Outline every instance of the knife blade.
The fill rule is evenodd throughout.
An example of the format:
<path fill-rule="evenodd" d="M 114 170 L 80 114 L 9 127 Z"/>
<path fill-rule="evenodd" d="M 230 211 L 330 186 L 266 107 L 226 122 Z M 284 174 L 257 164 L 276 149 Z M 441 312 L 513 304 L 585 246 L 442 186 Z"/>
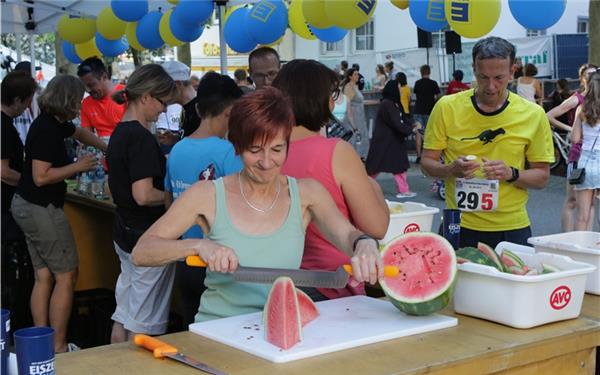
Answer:
<path fill-rule="evenodd" d="M 134 338 L 134 342 L 137 346 L 141 346 L 148 350 L 152 351 L 155 358 L 162 358 L 166 357 L 180 362 L 207 373 L 215 375 L 227 375 L 227 374 L 206 364 L 185 355 L 179 352 L 178 349 L 168 344 L 163 342 L 156 338 L 141 334 L 137 334 Z"/>
<path fill-rule="evenodd" d="M 258 283 L 272 283 L 278 278 L 283 276 L 290 277 L 296 286 L 330 288 L 341 288 L 345 287 L 352 272 L 352 265 L 345 265 L 334 271 L 310 270 L 289 269 L 239 266 L 231 275 L 236 281 Z M 202 267 L 206 267 L 206 263 L 198 256 L 188 256 L 185 263 L 189 266 Z M 394 266 L 384 266 L 384 275 L 387 277 L 396 277 L 399 273 L 399 269 Z"/>

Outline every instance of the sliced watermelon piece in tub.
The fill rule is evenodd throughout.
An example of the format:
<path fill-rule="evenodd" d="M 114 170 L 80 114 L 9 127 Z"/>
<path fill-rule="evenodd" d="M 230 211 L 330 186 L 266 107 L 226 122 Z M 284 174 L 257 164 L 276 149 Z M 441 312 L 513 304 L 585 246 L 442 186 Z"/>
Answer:
<path fill-rule="evenodd" d="M 477 248 L 471 247 L 464 247 L 456 251 L 456 256 L 462 258 L 466 259 L 473 263 L 484 265 L 496 268 L 503 272 L 503 267 L 498 268 L 498 265 L 491 259 Z"/>
<path fill-rule="evenodd" d="M 394 306 L 403 312 L 412 315 L 428 315 L 436 312 L 447 306 L 452 297 L 456 280 L 457 262 L 454 249 L 446 239 L 436 234 L 427 232 L 413 232 L 396 237 L 386 245 L 381 254 L 385 266 L 390 265 L 399 267 L 401 273 L 395 277 L 386 277 L 380 282 L 382 289 Z"/>
<path fill-rule="evenodd" d="M 303 327 L 310 322 L 315 319 L 319 316 L 319 312 L 316 305 L 308 295 L 300 289 L 296 289 L 300 313 L 302 327 Z"/>
<path fill-rule="evenodd" d="M 522 268 L 526 267 L 525 263 L 523 261 L 518 255 L 511 251 L 506 249 L 504 249 L 501 254 L 500 259 L 501 263 L 504 265 L 505 269 L 509 269 L 512 267 L 517 267 Z"/>
<path fill-rule="evenodd" d="M 476 248 L 490 259 L 496 264 L 496 268 L 500 270 L 501 271 L 503 271 L 503 266 L 500 260 L 498 255 L 493 248 L 486 244 L 479 241 Z"/>
<path fill-rule="evenodd" d="M 300 311 L 296 289 L 292 280 L 288 277 L 280 277 L 274 283 L 265 305 L 263 314 L 265 329 L 265 339 L 270 343 L 283 349 L 288 349 L 297 343 L 302 340 L 302 323 L 300 315 Z"/>

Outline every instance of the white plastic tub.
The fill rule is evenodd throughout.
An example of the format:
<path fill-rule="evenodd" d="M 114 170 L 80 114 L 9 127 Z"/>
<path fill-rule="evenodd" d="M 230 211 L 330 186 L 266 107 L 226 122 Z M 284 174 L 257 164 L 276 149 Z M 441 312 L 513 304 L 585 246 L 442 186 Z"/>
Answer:
<path fill-rule="evenodd" d="M 390 211 L 390 223 L 386 235 L 380 244 L 385 244 L 394 238 L 401 234 L 419 231 L 431 231 L 433 216 L 439 212 L 438 208 L 425 206 L 425 204 L 413 202 L 395 202 L 387 201 Z M 399 207 L 401 208 L 401 212 L 397 213 L 392 212 L 394 209 Z"/>
<path fill-rule="evenodd" d="M 585 291 L 589 293 L 600 295 L 600 232 L 593 232 L 580 231 L 576 232 L 569 232 L 529 238 L 528 242 L 533 245 L 537 252 L 545 252 L 569 256 L 575 260 L 591 264 L 596 267 L 596 271 L 588 276 Z"/>
<path fill-rule="evenodd" d="M 459 272 L 454 297 L 454 308 L 457 313 L 485 319 L 516 328 L 529 328 L 552 322 L 575 318 L 580 315 L 584 294 L 584 289 L 587 275 L 593 272 L 595 267 L 585 263 L 575 261 L 565 256 L 547 253 L 535 253 L 533 248 L 505 242 L 501 242 L 496 249 L 498 253 L 503 249 L 514 251 L 529 267 L 534 267 L 537 261 L 554 265 L 562 271 L 532 276 L 516 275 L 501 272 L 495 268 L 473 263 L 458 264 Z"/>

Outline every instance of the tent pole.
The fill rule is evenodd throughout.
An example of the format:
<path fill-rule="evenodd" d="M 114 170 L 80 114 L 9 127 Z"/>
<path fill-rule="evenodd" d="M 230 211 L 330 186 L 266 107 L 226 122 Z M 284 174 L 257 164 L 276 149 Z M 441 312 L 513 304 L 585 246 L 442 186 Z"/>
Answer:
<path fill-rule="evenodd" d="M 35 36 L 34 34 L 30 32 L 29 35 L 30 55 L 31 71 L 31 75 L 34 79 L 36 77 L 35 70 L 36 63 L 35 58 Z"/>
<path fill-rule="evenodd" d="M 227 75 L 227 46 L 225 41 L 224 32 L 224 17 L 225 5 L 220 1 L 216 3 L 217 7 L 217 12 L 219 20 L 219 34 L 220 56 L 220 64 L 221 74 Z"/>

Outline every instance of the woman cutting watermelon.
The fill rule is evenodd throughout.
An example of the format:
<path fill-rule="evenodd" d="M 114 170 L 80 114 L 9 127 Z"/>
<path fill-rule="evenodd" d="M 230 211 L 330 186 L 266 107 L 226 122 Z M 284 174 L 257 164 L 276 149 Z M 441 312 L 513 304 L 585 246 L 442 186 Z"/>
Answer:
<path fill-rule="evenodd" d="M 190 255 L 199 255 L 209 265 L 205 283 L 207 289 L 202 296 L 196 322 L 253 312 L 262 311 L 271 285 L 235 282 L 230 274 L 239 266 L 299 269 L 303 252 L 306 226 L 313 220 L 329 240 L 350 255 L 355 282 L 369 282 L 373 284 L 383 277 L 383 269 L 377 241 L 353 227 L 338 210 L 329 194 L 321 184 L 311 179 L 296 179 L 281 174 L 281 168 L 286 159 L 291 131 L 295 121 L 290 103 L 277 88 L 265 88 L 241 98 L 232 109 L 229 122 L 229 139 L 242 159 L 245 168 L 239 173 L 215 180 L 195 183 L 177 199 L 165 215 L 147 230 L 138 242 L 132 253 L 134 263 L 139 266 L 157 266 L 167 264 Z M 198 224 L 207 235 L 205 239 L 177 240 L 192 224 Z"/>

